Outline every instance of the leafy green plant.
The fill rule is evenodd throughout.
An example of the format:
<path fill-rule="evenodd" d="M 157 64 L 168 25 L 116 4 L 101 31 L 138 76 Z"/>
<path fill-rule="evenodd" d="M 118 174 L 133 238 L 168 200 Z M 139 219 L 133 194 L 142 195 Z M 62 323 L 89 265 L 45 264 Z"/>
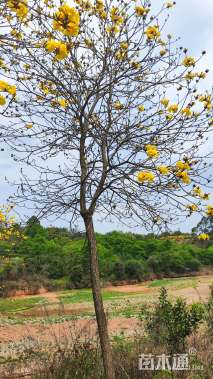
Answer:
<path fill-rule="evenodd" d="M 213 335 L 213 283 L 210 287 L 210 295 L 207 303 L 205 307 L 206 312 L 205 314 L 205 318 L 207 325 L 208 330 L 212 337 Z"/>
<path fill-rule="evenodd" d="M 173 303 L 168 299 L 167 290 L 162 286 L 158 301 L 153 310 L 149 311 L 146 316 L 146 326 L 149 335 L 156 345 L 167 345 L 172 353 L 175 352 L 182 352 L 186 343 L 186 338 L 192 334 L 196 329 L 203 318 L 204 308 L 198 304 L 194 304 L 189 308 L 186 303 L 182 298 L 179 298 Z"/>

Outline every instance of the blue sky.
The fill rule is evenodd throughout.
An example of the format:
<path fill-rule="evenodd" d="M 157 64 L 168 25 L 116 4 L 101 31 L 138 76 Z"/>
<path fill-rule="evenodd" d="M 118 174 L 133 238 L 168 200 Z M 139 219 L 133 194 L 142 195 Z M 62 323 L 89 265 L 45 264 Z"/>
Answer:
<path fill-rule="evenodd" d="M 203 1 L 199 0 L 176 0 L 176 6 L 170 11 L 170 18 L 167 26 L 168 30 L 174 37 L 180 37 L 179 45 L 188 48 L 191 55 L 196 56 L 200 56 L 202 50 L 206 50 L 207 54 L 203 58 L 200 65 L 201 65 L 202 69 L 208 68 L 210 72 L 207 79 L 203 83 L 203 88 L 210 90 L 213 84 L 213 4 L 212 0 L 207 0 Z M 8 195 L 14 192 L 14 188 L 10 187 L 10 185 L 6 183 L 5 176 L 7 176 L 11 181 L 18 177 L 19 168 L 14 165 L 9 151 L 1 152 L 0 150 L 0 184 L 1 204 L 5 202 Z M 116 229 L 128 231 L 128 228 L 118 224 L 118 222 L 111 223 L 95 220 L 96 231 L 105 232 Z M 200 218 L 200 216 L 196 216 L 175 228 L 184 231 L 190 231 L 192 228 Z M 153 0 L 152 2 L 156 7 L 160 7 L 163 2 L 162 0 Z M 58 225 L 66 225 L 63 221 L 53 222 Z M 138 232 L 144 232 L 139 228 L 132 230 Z M 49 224 L 52 222 L 45 221 L 45 224 Z M 208 148 L 210 149 L 211 144 L 209 141 Z"/>

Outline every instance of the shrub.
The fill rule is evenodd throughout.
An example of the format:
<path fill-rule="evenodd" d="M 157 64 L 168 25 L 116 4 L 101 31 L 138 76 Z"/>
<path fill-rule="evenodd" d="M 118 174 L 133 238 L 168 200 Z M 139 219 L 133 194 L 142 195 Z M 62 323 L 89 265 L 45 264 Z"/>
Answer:
<path fill-rule="evenodd" d="M 207 325 L 208 331 L 212 337 L 213 335 L 213 285 L 211 285 L 210 288 L 210 294 L 209 299 L 205 307 L 206 312 L 205 314 L 205 318 Z"/>
<path fill-rule="evenodd" d="M 197 328 L 203 317 L 204 310 L 202 306 L 196 304 L 188 308 L 187 304 L 182 298 L 178 298 L 174 303 L 168 300 L 167 290 L 165 288 L 161 288 L 158 301 L 153 310 L 148 312 L 146 318 L 146 326 L 149 335 L 156 345 L 167 345 L 171 352 L 171 353 L 183 351 L 186 342 L 186 338 L 192 334 Z"/>

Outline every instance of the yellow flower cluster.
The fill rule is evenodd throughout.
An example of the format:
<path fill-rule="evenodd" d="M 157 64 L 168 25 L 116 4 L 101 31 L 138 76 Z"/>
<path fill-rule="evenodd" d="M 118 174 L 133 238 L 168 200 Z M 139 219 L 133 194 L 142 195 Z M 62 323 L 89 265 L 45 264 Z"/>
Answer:
<path fill-rule="evenodd" d="M 185 162 L 179 161 L 176 163 L 177 173 L 176 171 L 176 176 L 180 178 L 185 184 L 190 184 L 191 182 L 190 178 L 189 177 L 188 172 L 191 168 L 188 162 Z"/>
<path fill-rule="evenodd" d="M 212 205 L 208 205 L 207 207 L 207 211 L 206 212 L 207 216 L 213 216 L 213 206 Z"/>
<path fill-rule="evenodd" d="M 164 175 L 168 175 L 169 173 L 170 172 L 168 167 L 166 166 L 158 166 L 158 168 L 157 168 L 160 173 L 160 174 Z"/>
<path fill-rule="evenodd" d="M 132 67 L 132 68 L 138 70 L 136 69 L 140 69 L 141 65 L 139 62 L 135 61 L 131 61 L 130 63 Z"/>
<path fill-rule="evenodd" d="M 168 107 L 169 103 L 169 99 L 165 98 L 161 99 L 160 103 L 166 108 Z"/>
<path fill-rule="evenodd" d="M 15 221 L 16 221 L 14 217 L 9 215 L 10 212 L 13 207 L 11 206 L 3 206 L 1 207 L 0 208 L 0 240 L 8 240 L 12 238 L 15 238 L 22 237 L 22 233 L 15 229 L 14 227 Z"/>
<path fill-rule="evenodd" d="M 28 4 L 27 0 L 19 0 L 21 1 L 15 0 L 8 0 L 7 3 L 8 8 L 12 11 L 16 13 L 17 17 L 22 20 L 23 19 L 27 16 L 28 12 Z"/>
<path fill-rule="evenodd" d="M 115 34 L 119 32 L 120 30 L 120 25 L 124 23 L 124 17 L 122 16 L 120 11 L 118 7 L 113 6 L 110 12 L 110 16 L 112 23 L 112 25 L 108 25 L 106 29 L 107 32 L 110 33 Z M 106 17 L 105 17 L 106 19 L 107 15 L 105 11 Z"/>
<path fill-rule="evenodd" d="M 120 49 L 116 52 L 115 56 L 117 60 L 124 60 L 127 56 L 127 51 L 129 44 L 128 46 L 128 42 L 124 41 L 120 43 Z"/>
<path fill-rule="evenodd" d="M 154 145 L 149 144 L 145 146 L 145 150 L 147 155 L 152 158 L 156 158 L 158 155 L 159 154 L 156 146 Z"/>
<path fill-rule="evenodd" d="M 193 113 L 192 112 L 190 108 L 189 107 L 185 107 L 187 108 L 182 109 L 181 113 L 186 117 L 191 117 Z"/>
<path fill-rule="evenodd" d="M 129 45 L 128 46 L 128 42 L 124 41 L 120 43 L 120 48 L 124 50 L 127 50 Z"/>
<path fill-rule="evenodd" d="M 0 80 L 0 92 L 6 92 L 12 95 L 16 95 L 16 87 L 15 85 L 11 85 L 2 80 Z"/>
<path fill-rule="evenodd" d="M 183 183 L 188 184 L 192 183 L 191 182 L 191 181 L 187 172 L 185 171 L 178 171 L 176 174 L 176 176 L 180 178 L 183 182 Z"/>
<path fill-rule="evenodd" d="M 190 212 L 196 212 L 198 210 L 198 206 L 195 204 L 189 204 L 191 205 L 187 205 L 187 209 L 188 208 Z"/>
<path fill-rule="evenodd" d="M 4 96 L 0 95 L 0 106 L 4 106 L 6 103 L 6 98 Z"/>
<path fill-rule="evenodd" d="M 199 240 L 205 240 L 203 241 L 209 240 L 209 235 L 205 233 L 201 233 L 198 237 Z"/>
<path fill-rule="evenodd" d="M 146 8 L 142 6 L 136 6 L 135 9 L 136 15 L 139 17 L 147 15 L 150 10 L 149 8 Z"/>
<path fill-rule="evenodd" d="M 49 40 L 48 40 L 45 46 L 46 50 L 51 53 L 54 52 L 55 54 L 55 59 L 57 60 L 61 60 L 65 59 L 68 55 L 69 53 L 67 48 L 67 44 L 63 42 L 51 39 Z"/>
<path fill-rule="evenodd" d="M 171 104 L 168 108 L 168 112 L 173 113 L 177 113 L 178 111 L 178 104 Z"/>
<path fill-rule="evenodd" d="M 116 110 L 121 110 L 125 107 L 124 106 L 121 102 L 120 104 L 120 101 L 117 101 L 113 104 L 113 108 Z"/>
<path fill-rule="evenodd" d="M 94 14 L 96 14 L 100 19 L 105 20 L 106 20 L 107 16 L 107 15 L 105 7 L 103 0 L 96 0 L 95 6 L 94 9 Z"/>
<path fill-rule="evenodd" d="M 16 94 L 16 87 L 15 85 L 11 85 L 2 80 L 0 80 L 0 92 L 7 92 L 7 93 L 12 95 L 15 96 Z M 2 106 L 6 104 L 6 98 L 2 95 L 0 95 L 0 105 Z"/>
<path fill-rule="evenodd" d="M 160 37 L 160 32 L 158 27 L 157 25 L 155 26 L 150 26 L 146 29 L 145 33 L 148 39 L 149 40 L 153 40 L 159 37 Z"/>
<path fill-rule="evenodd" d="M 69 104 L 67 100 L 63 98 L 62 98 L 58 100 L 58 104 L 63 108 L 66 108 Z"/>
<path fill-rule="evenodd" d="M 144 105 L 139 105 L 138 108 L 139 113 L 140 112 L 144 112 L 145 110 L 145 109 Z"/>
<path fill-rule="evenodd" d="M 88 0 L 75 0 L 76 3 L 80 6 L 81 10 L 86 11 L 91 11 L 93 7 L 92 8 L 92 3 Z"/>
<path fill-rule="evenodd" d="M 59 7 L 58 11 L 54 14 L 53 29 L 62 32 L 64 35 L 69 36 L 77 36 L 79 32 L 80 22 L 80 17 L 78 11 L 74 8 L 69 6 L 68 4 L 64 3 L 63 5 Z"/>
<path fill-rule="evenodd" d="M 183 61 L 182 64 L 186 67 L 195 66 L 196 62 L 194 58 L 190 56 L 186 56 Z"/>
<path fill-rule="evenodd" d="M 185 162 L 179 161 L 176 163 L 176 168 L 177 166 L 178 170 L 184 171 L 185 170 L 189 171 L 191 168 L 188 162 Z"/>
<path fill-rule="evenodd" d="M 212 109 L 212 100 L 211 95 L 207 94 L 203 95 L 200 95 L 198 98 L 199 101 L 202 102 L 205 109 L 210 110 Z"/>
<path fill-rule="evenodd" d="M 0 211 L 0 223 L 5 222 L 6 218 L 4 214 L 3 215 L 2 211 Z"/>
<path fill-rule="evenodd" d="M 137 174 L 137 179 L 140 183 L 149 182 L 153 182 L 155 179 L 155 177 L 153 173 L 152 172 L 142 171 Z"/>
<path fill-rule="evenodd" d="M 210 196 L 210 194 L 206 193 L 205 194 L 199 186 L 195 186 L 197 187 L 194 187 L 193 192 L 194 195 L 204 200 L 209 200 Z"/>
<path fill-rule="evenodd" d="M 25 124 L 25 126 L 26 129 L 30 129 L 34 126 L 33 125 L 32 123 L 29 123 Z"/>
<path fill-rule="evenodd" d="M 124 18 L 121 15 L 118 7 L 113 6 L 110 12 L 111 21 L 118 26 L 122 24 L 124 22 Z"/>

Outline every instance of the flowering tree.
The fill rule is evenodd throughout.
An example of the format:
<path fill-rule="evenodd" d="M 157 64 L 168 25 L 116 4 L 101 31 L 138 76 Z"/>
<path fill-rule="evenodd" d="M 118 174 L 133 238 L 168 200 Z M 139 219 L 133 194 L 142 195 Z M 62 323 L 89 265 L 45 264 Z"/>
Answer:
<path fill-rule="evenodd" d="M 0 209 L 0 241 L 8 241 L 13 244 L 20 238 L 23 238 L 21 231 L 17 229 L 16 221 L 15 216 L 11 215 L 11 211 L 13 208 L 13 206 L 1 206 Z"/>
<path fill-rule="evenodd" d="M 72 215 L 72 220 L 83 217 L 89 246 L 92 288 L 106 378 L 114 378 L 112 357 L 101 293 L 96 241 L 93 223 L 94 214 L 121 219 L 129 224 L 134 222 L 147 228 L 162 228 L 181 217 L 205 210 L 210 195 L 201 188 L 207 188 L 209 180 L 205 178 L 210 162 L 210 154 L 202 154 L 200 148 L 213 126 L 212 97 L 209 92 L 199 93 L 199 82 L 206 77 L 208 70 L 200 72 L 195 69 L 200 58 L 191 57 L 186 49 L 176 47 L 176 42 L 171 35 L 164 36 L 164 28 L 169 10 L 175 3 L 168 2 L 155 14 L 148 0 L 140 1 L 138 5 L 130 1 L 77 0 L 73 3 L 53 0 L 9 0 L 1 2 L 0 68 L 1 72 L 0 91 L 1 127 L 3 140 L 12 148 L 14 159 L 27 164 L 32 174 L 29 178 L 23 171 L 21 182 L 18 186 L 18 201 L 26 205 L 28 201 L 36 208 L 39 216 L 62 215 Z M 209 203 L 206 211 L 209 216 L 213 216 L 213 208 Z"/>

